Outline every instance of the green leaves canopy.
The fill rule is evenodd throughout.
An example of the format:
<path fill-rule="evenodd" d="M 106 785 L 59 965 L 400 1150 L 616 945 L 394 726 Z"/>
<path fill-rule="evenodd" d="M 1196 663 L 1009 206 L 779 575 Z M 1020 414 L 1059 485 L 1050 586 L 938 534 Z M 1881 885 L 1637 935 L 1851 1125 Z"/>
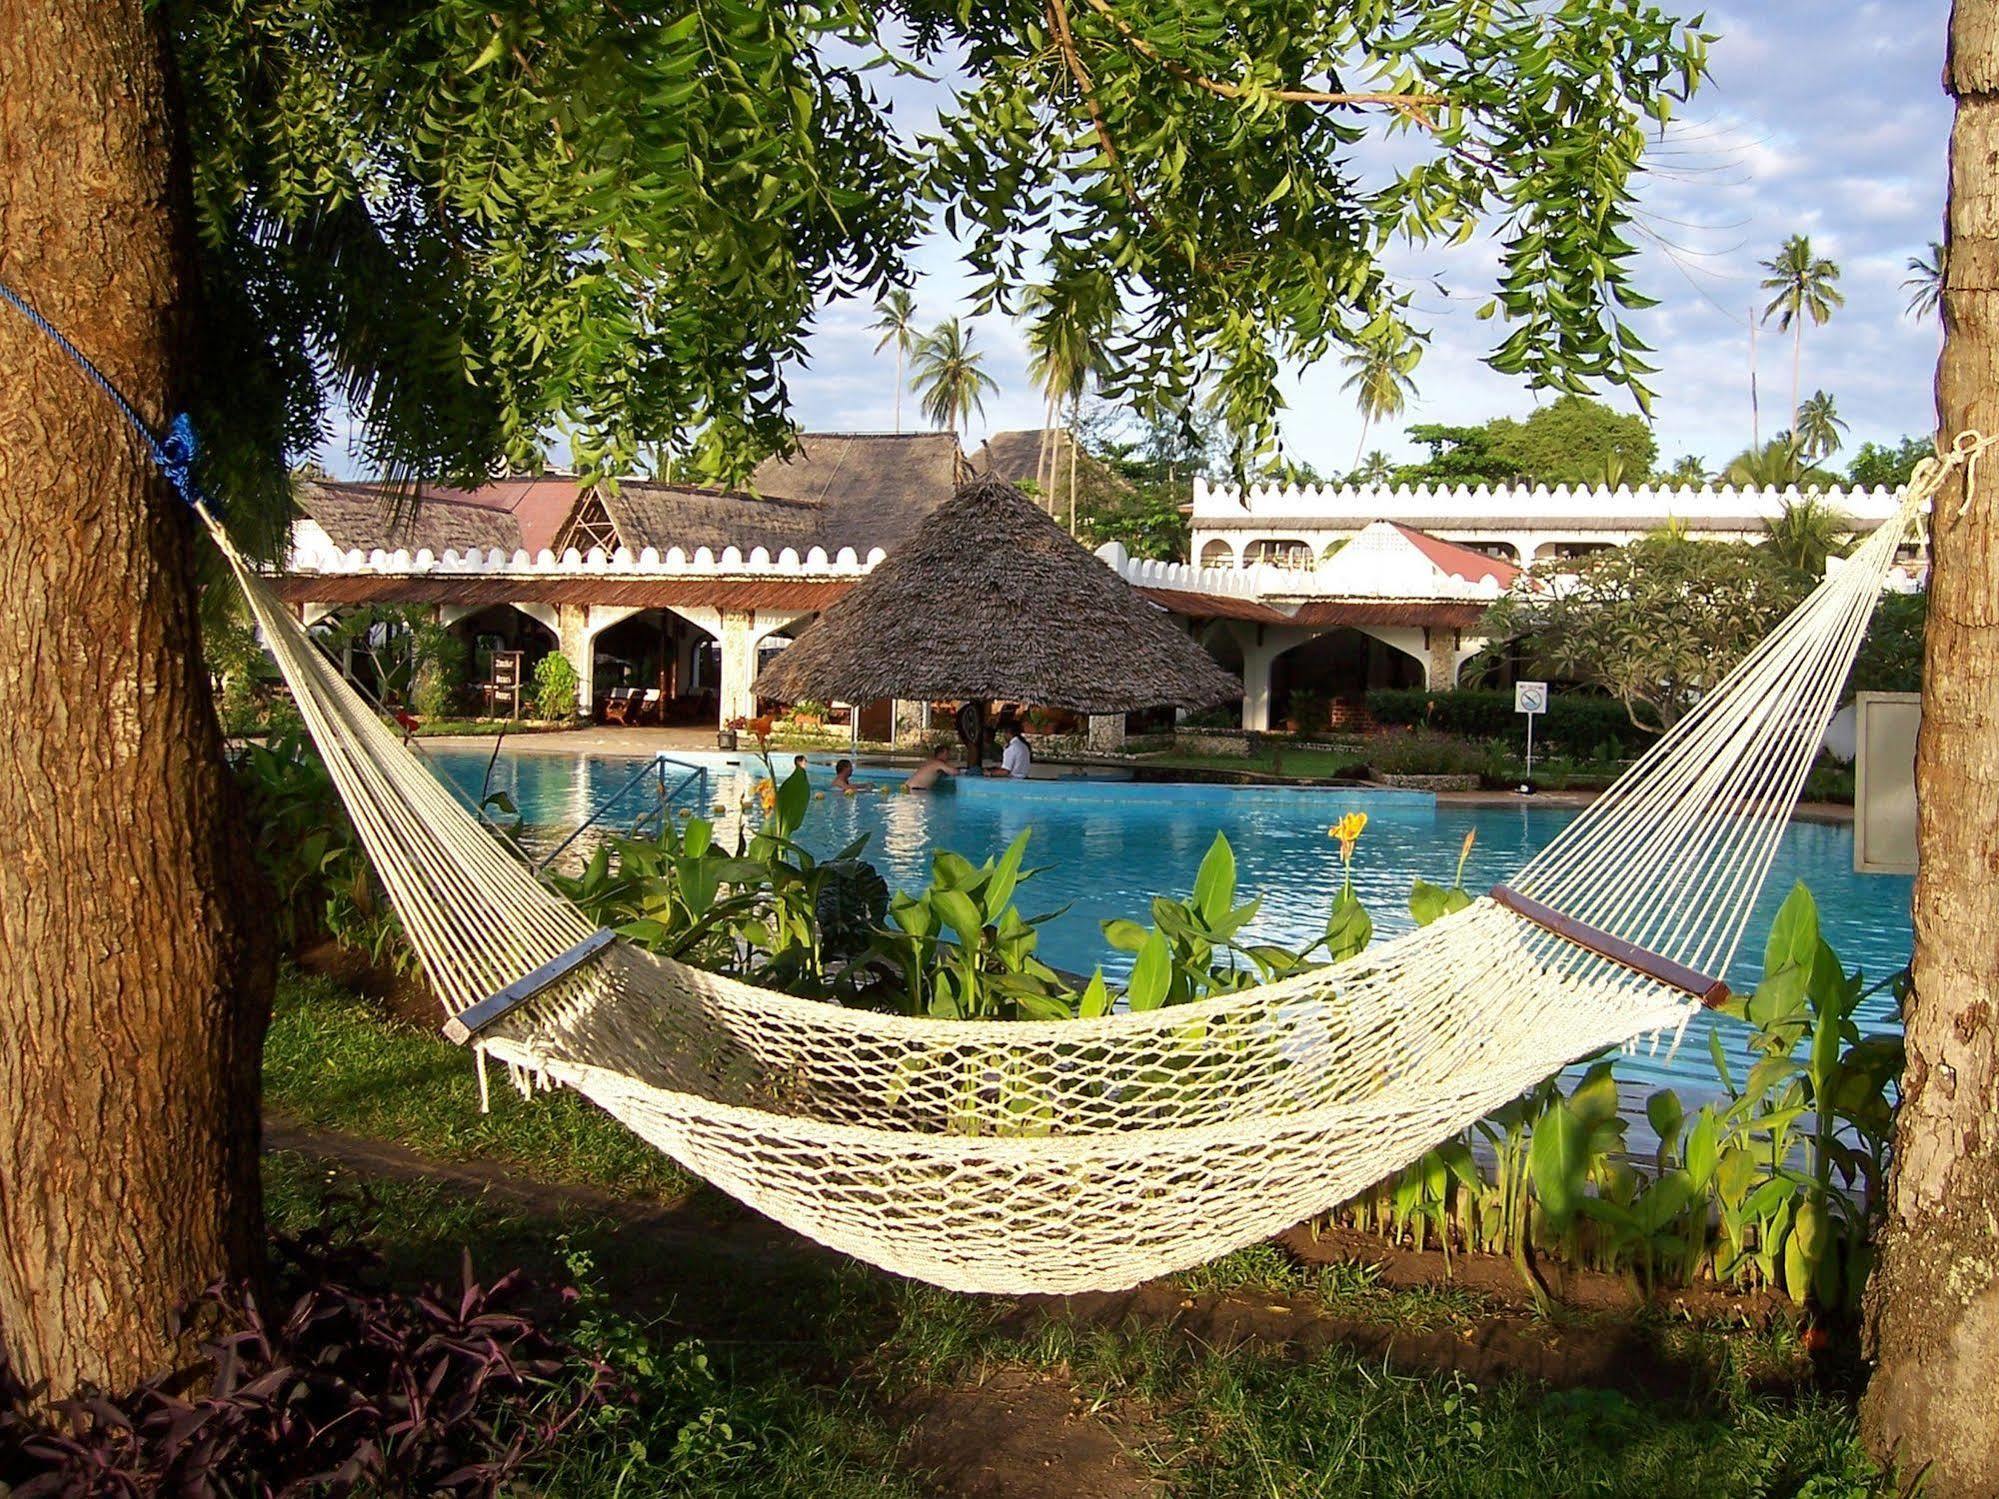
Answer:
<path fill-rule="evenodd" d="M 904 257 L 932 214 L 962 242 L 979 305 L 1006 305 L 1027 284 L 1120 313 L 1107 392 L 1145 391 L 1186 409 L 1208 391 L 1244 457 L 1273 439 L 1278 367 L 1381 336 L 1408 311 L 1378 262 L 1391 236 L 1452 242 L 1489 228 L 1501 237 L 1496 368 L 1566 391 L 1592 379 L 1641 383 L 1644 347 L 1622 319 L 1648 302 L 1631 283 L 1630 190 L 1649 121 L 1664 121 L 1703 73 L 1706 38 L 1643 0 L 1249 0 L 1025 0 L 666 5 L 589 0 L 162 0 L 186 101 L 205 297 L 203 418 L 239 491 L 327 434 L 331 390 L 360 417 L 370 459 L 401 472 L 472 479 L 502 458 L 531 463 L 548 432 L 565 432 L 580 469 L 616 473 L 659 448 L 731 475 L 790 440 L 785 379 L 819 305 L 844 295 L 875 297 L 908 279 Z M 958 70 L 956 99 L 922 140 L 897 134 L 873 80 L 926 64 Z"/>
<path fill-rule="evenodd" d="M 1495 638 L 1526 637 L 1526 648 L 1537 669 L 1559 678 L 1598 685 L 1620 700 L 1635 727 L 1655 732 L 1671 727 L 1795 606 L 1809 585 L 1770 548 L 1746 543 L 1720 543 L 1661 533 L 1582 559 L 1560 585 L 1539 593 L 1522 588 L 1491 610 L 1484 628 Z"/>

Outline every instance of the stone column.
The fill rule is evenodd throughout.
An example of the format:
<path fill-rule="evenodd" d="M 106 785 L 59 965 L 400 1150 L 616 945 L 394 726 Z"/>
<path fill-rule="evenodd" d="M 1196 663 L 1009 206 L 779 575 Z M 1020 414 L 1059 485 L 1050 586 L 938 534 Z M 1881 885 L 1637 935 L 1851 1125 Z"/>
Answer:
<path fill-rule="evenodd" d="M 1270 729 L 1271 691 L 1271 666 L 1279 650 L 1273 643 L 1260 642 L 1244 643 L 1242 668 L 1244 692 L 1241 708 L 1241 726 L 1246 731 L 1262 732 Z"/>
<path fill-rule="evenodd" d="M 724 610 L 720 614 L 718 636 L 721 655 L 719 694 L 719 716 L 723 725 L 737 718 L 754 718 L 757 706 L 753 686 L 756 674 L 758 636 L 754 614 L 748 612 Z"/>
<path fill-rule="evenodd" d="M 1125 747 L 1126 733 L 1126 715 L 1119 713 L 1109 714 L 1094 714 L 1089 716 L 1087 741 L 1088 747 L 1092 753 L 1121 753 Z"/>
<path fill-rule="evenodd" d="M 1426 679 L 1430 691 L 1447 691 L 1456 687 L 1458 678 L 1460 639 L 1457 630 L 1439 627 L 1431 627 L 1425 630 L 1425 641 L 1427 649 Z"/>
<path fill-rule="evenodd" d="M 558 606 L 556 628 L 558 649 L 574 669 L 578 679 L 578 713 L 588 718 L 594 707 L 594 634 L 590 627 L 590 609 L 585 605 L 563 604 Z"/>

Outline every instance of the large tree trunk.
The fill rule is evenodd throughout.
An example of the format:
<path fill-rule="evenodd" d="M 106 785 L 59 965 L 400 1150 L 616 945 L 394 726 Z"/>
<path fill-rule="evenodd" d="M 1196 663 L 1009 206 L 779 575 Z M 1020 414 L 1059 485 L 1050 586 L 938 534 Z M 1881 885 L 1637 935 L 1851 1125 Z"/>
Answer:
<path fill-rule="evenodd" d="M 1877 1365 L 1862 1407 L 1864 1430 L 1876 1453 L 1898 1459 L 1907 1475 L 1926 1468 L 1931 1499 L 1999 1495 L 1999 1045 L 1999 913 L 1992 896 L 1999 869 L 1999 471 L 1999 460 L 1989 456 L 1979 467 L 1967 512 L 1955 515 L 1963 493 L 1956 483 L 1936 501 L 1918 776 L 1920 865 L 1915 894 L 1914 992 L 1906 1009 L 1908 1061 L 1897 1127 L 1882 1258 L 1868 1291 L 1869 1340 Z M 1951 150 L 1945 345 L 1936 384 L 1944 440 L 1968 428 L 1999 436 L 1999 61 L 1999 0 L 1956 0 L 1946 81 L 1958 104 Z"/>
<path fill-rule="evenodd" d="M 258 1068 L 268 1001 L 269 968 L 231 911 L 254 874 L 239 830 L 197 642 L 190 519 L 105 399 L 17 312 L 0 306 L 0 673 L 9 720 L 0 769 L 0 1315 L 0 1334 L 18 1377 L 56 1397 L 87 1383 L 121 1388 L 186 1356 L 166 1327 L 173 1309 L 214 1279 L 250 1272 L 260 1251 Z M 90 354 L 153 423 L 172 409 L 187 304 L 179 177 L 162 34 L 139 0 L 0 0 L 0 275 Z"/>

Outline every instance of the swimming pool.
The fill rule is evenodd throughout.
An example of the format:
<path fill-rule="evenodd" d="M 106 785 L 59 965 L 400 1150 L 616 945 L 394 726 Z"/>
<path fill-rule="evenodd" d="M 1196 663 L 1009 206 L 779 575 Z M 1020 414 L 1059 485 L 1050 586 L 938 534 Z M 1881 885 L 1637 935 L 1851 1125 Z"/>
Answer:
<path fill-rule="evenodd" d="M 1413 876 L 1448 884 L 1465 833 L 1477 833 L 1464 884 L 1475 893 L 1510 875 L 1576 815 L 1573 810 L 1530 801 L 1497 807 L 1453 805 L 1421 792 L 1164 784 L 1077 779 L 1019 782 L 962 778 L 942 795 L 895 795 L 904 772 L 864 769 L 855 777 L 871 794 L 814 800 L 800 840 L 816 854 L 828 854 L 866 833 L 866 852 L 894 889 L 927 884 L 932 851 L 948 848 L 976 861 L 1003 850 L 1022 830 L 1031 832 L 1027 863 L 1040 869 L 1016 897 L 1024 914 L 1059 912 L 1042 930 L 1040 955 L 1054 966 L 1086 974 L 1098 966 L 1120 979 L 1131 959 L 1103 941 L 1101 922 L 1122 916 L 1147 923 L 1153 894 L 1185 895 L 1217 830 L 1227 835 L 1237 857 L 1239 898 L 1263 897 L 1250 936 L 1300 946 L 1318 937 L 1341 876 L 1328 825 L 1348 810 L 1366 811 L 1369 821 L 1355 860 L 1355 886 L 1381 937 L 1410 929 L 1406 900 Z M 1746 940 L 1727 978 L 1745 990 L 1758 980 L 1767 923 L 1795 881 L 1804 880 L 1818 900 L 1824 932 L 1847 966 L 1879 979 L 1906 963 L 1911 939 L 1909 878 L 1854 874 L 1850 826 L 1799 822 L 1787 829 Z M 510 796 L 528 824 L 568 832 L 645 762 L 630 758 L 502 751 L 490 784 Z M 1706 1030 L 1719 1024 L 1729 1051 L 1740 1054 L 1742 1029 L 1704 1015 L 1697 1018 L 1676 1058 L 1642 1053 L 1619 1066 L 1639 1102 L 1649 1087 L 1670 1084 L 1690 1093 L 1714 1090 Z M 708 794 L 694 803 L 737 808 L 764 771 L 755 757 L 715 754 L 674 755 L 708 771 Z M 430 749 L 432 764 L 474 797 L 486 779 L 488 751 Z M 831 783 L 833 757 L 813 755 L 807 770 L 817 789 Z M 1894 1023 L 1886 996 L 1875 997 L 1864 1019 L 1877 1027 Z"/>

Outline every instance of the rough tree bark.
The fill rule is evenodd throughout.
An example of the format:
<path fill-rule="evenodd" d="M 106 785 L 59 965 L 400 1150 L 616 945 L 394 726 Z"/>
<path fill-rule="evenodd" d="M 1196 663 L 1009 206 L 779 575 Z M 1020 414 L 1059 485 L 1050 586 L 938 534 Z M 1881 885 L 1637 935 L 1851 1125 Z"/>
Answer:
<path fill-rule="evenodd" d="M 7 749 L 0 757 L 0 1333 L 17 1377 L 55 1397 L 87 1384 L 120 1388 L 185 1356 L 166 1328 L 171 1311 L 216 1278 L 250 1271 L 260 1249 L 258 1069 L 270 982 L 263 950 L 232 912 L 237 894 L 256 878 L 238 827 L 197 640 L 191 521 L 103 398 L 15 311 L 0 307 L 0 691 L 8 707 Z M 155 423 L 175 407 L 175 355 L 187 308 L 179 171 L 162 34 L 139 0 L 0 0 L 0 276 L 72 337 Z"/>
<path fill-rule="evenodd" d="M 1898 1459 L 1906 1476 L 1926 1469 L 1930 1499 L 1999 1495 L 1999 1027 L 1999 909 L 1992 897 L 1999 870 L 1999 475 L 1999 457 L 1980 464 L 1969 508 L 1958 518 L 1959 484 L 1939 497 L 1935 507 L 1922 723 L 1918 752 L 1920 870 L 1916 881 L 1913 990 L 1906 1014 L 1908 1054 L 1881 1261 L 1868 1290 L 1869 1342 L 1877 1365 L 1862 1406 L 1863 1428 L 1876 1453 Z M 1936 380 L 1940 424 L 1946 440 L 1968 428 L 1999 435 L 1999 0 L 1956 0 L 1945 81 L 1958 106 L 1950 153 L 1945 345 Z"/>

